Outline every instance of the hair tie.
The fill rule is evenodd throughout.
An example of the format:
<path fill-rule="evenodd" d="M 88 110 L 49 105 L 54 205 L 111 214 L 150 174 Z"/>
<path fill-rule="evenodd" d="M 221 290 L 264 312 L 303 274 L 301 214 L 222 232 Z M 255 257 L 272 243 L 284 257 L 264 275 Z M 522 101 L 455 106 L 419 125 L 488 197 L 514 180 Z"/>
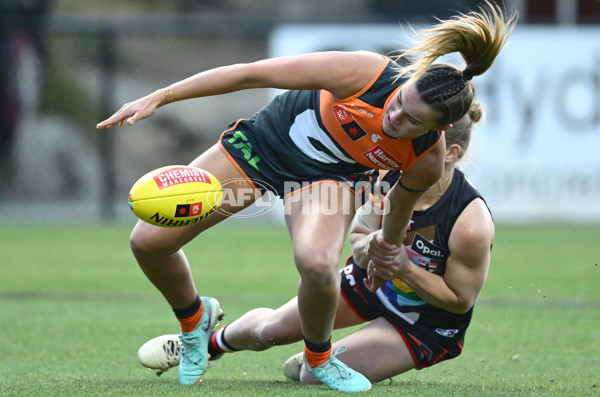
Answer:
<path fill-rule="evenodd" d="M 462 78 L 465 80 L 470 80 L 474 77 L 473 76 L 472 72 L 468 71 L 468 69 L 466 69 L 462 71 Z"/>

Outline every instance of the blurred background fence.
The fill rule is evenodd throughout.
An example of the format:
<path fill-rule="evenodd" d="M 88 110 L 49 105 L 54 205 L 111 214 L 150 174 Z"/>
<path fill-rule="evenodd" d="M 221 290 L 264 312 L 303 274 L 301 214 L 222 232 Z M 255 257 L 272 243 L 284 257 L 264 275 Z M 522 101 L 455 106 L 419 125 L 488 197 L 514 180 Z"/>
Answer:
<path fill-rule="evenodd" d="M 0 0 L 0 223 L 132 221 L 126 201 L 129 188 L 143 173 L 167 164 L 186 164 L 215 142 L 221 131 L 232 121 L 250 115 L 267 103 L 273 92 L 269 90 L 253 90 L 174 104 L 134 127 L 97 131 L 94 126 L 124 103 L 203 70 L 231 63 L 250 62 L 270 56 L 334 49 L 363 49 L 384 52 L 402 47 L 405 22 L 418 26 L 434 22 L 433 15 L 443 18 L 476 6 L 480 1 L 445 1 L 339 0 L 321 1 L 255 0 L 103 1 Z M 600 4 L 597 0 L 507 0 L 499 3 L 521 11 L 519 27 L 491 72 L 475 81 L 489 118 L 474 136 L 474 161 L 466 167 L 486 197 L 500 222 L 600 222 L 600 158 L 597 154 L 600 140 Z"/>

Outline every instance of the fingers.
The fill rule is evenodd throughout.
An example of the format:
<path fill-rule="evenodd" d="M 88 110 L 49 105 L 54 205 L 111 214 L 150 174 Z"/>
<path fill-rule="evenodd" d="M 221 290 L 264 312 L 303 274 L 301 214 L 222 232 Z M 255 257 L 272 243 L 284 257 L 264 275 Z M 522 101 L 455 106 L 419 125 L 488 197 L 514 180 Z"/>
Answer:
<path fill-rule="evenodd" d="M 124 119 L 119 119 L 114 116 L 116 115 L 113 115 L 113 116 L 97 124 L 96 127 L 98 129 L 110 128 L 116 125 L 117 124 L 121 127 L 122 127 L 124 123 Z"/>
<path fill-rule="evenodd" d="M 363 279 L 363 282 L 367 288 L 368 289 L 373 293 L 375 293 L 379 288 L 379 287 L 385 283 L 385 280 L 383 280 L 374 275 L 373 275 Z"/>
<path fill-rule="evenodd" d="M 395 244 L 393 244 L 389 242 L 384 238 L 383 233 L 378 233 L 376 236 L 375 241 L 378 246 L 383 250 L 391 251 L 396 250 L 397 250 L 399 246 Z"/>
<path fill-rule="evenodd" d="M 363 278 L 363 282 L 368 289 L 372 292 L 376 292 L 379 287 L 385 283 L 389 278 L 385 276 L 381 275 L 386 273 L 381 271 L 371 260 L 367 267 L 367 278 Z"/>
<path fill-rule="evenodd" d="M 138 121 L 148 117 L 152 115 L 156 108 L 157 100 L 155 96 L 149 95 L 132 102 L 126 103 L 115 113 L 112 116 L 96 125 L 96 129 L 110 128 L 116 125 L 122 127 L 126 124 L 132 126 Z"/>
<path fill-rule="evenodd" d="M 373 233 L 368 242 L 368 249 L 367 253 L 372 259 L 376 259 L 386 261 L 392 260 L 400 251 L 401 245 L 392 244 L 385 240 L 380 229 L 379 231 Z"/>
<path fill-rule="evenodd" d="M 137 120 L 135 118 L 138 114 L 137 112 L 131 113 L 125 113 L 122 109 L 109 118 L 97 124 L 96 127 L 98 129 L 110 128 L 118 124 L 122 128 L 126 122 L 129 126 L 133 126 Z"/>

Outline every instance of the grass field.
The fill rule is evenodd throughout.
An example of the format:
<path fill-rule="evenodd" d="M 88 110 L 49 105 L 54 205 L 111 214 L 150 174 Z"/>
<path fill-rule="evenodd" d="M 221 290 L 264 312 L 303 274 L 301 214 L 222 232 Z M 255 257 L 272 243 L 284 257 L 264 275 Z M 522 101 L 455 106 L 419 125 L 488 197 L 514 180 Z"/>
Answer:
<path fill-rule="evenodd" d="M 282 361 L 302 348 L 299 343 L 259 353 L 240 352 L 215 362 L 200 385 L 189 388 L 179 386 L 176 368 L 158 378 L 139 364 L 135 352 L 144 341 L 160 334 L 177 332 L 178 327 L 171 310 L 139 270 L 128 248 L 128 226 L 0 227 L 0 396 L 179 396 L 192 395 L 215 396 L 336 395 L 323 386 L 305 386 L 286 380 L 281 373 Z M 600 227 L 545 226 L 541 227 L 498 227 L 489 277 L 475 311 L 462 356 L 429 369 L 414 371 L 375 385 L 368 395 L 435 396 L 600 396 L 600 266 Z M 295 294 L 298 281 L 287 232 L 281 227 L 218 226 L 186 249 L 200 294 L 217 296 L 225 309 L 227 323 L 254 306 L 279 306 Z M 350 331 L 341 330 L 334 338 Z"/>

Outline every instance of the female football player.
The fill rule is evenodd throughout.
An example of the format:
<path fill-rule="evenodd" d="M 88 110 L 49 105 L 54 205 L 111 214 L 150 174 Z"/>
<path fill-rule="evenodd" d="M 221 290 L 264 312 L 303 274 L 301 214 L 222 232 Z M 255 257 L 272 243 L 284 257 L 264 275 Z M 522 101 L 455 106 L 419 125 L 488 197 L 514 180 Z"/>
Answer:
<path fill-rule="evenodd" d="M 195 383 L 205 371 L 207 360 L 207 342 L 220 305 L 215 298 L 199 297 L 182 247 L 202 232 L 251 204 L 255 197 L 237 194 L 248 189 L 270 189 L 284 199 L 286 222 L 293 242 L 295 263 L 302 279 L 297 294 L 308 371 L 323 383 L 336 390 L 357 391 L 370 389 L 370 382 L 362 375 L 344 366 L 331 352 L 331 336 L 339 295 L 339 275 L 337 269 L 346 232 L 354 215 L 356 187 L 369 180 L 373 169 L 403 170 L 402 174 L 386 196 L 386 211 L 381 232 L 370 250 L 383 258 L 373 258 L 377 267 L 368 271 L 372 289 L 381 283 L 404 237 L 415 203 L 442 175 L 445 152 L 443 132 L 467 113 L 472 105 L 475 90 L 471 78 L 482 74 L 490 67 L 516 23 L 516 13 L 507 18 L 498 7 L 488 2 L 478 11 L 459 15 L 422 32 L 422 40 L 400 57 L 422 55 L 414 64 L 403 67 L 386 57 L 369 52 L 326 52 L 263 60 L 249 64 L 238 64 L 205 71 L 127 104 L 96 128 L 136 124 L 170 102 L 231 92 L 243 89 L 273 87 L 287 90 L 250 118 L 235 122 L 221 136 L 220 142 L 189 164 L 207 170 L 227 187 L 226 196 L 247 198 L 244 202 L 223 202 L 220 209 L 201 222 L 187 227 L 168 230 L 139 221 L 131 234 L 131 247 L 140 267 L 169 303 L 181 324 L 182 355 L 180 365 L 180 382 L 185 385 Z M 466 63 L 464 70 L 449 64 L 432 64 L 439 56 L 459 51 Z M 310 194 L 310 201 L 301 195 L 309 188 L 318 188 L 320 195 Z M 340 368 L 344 368 L 346 376 L 340 376 Z M 300 184 L 305 188 L 292 190 Z"/>
<path fill-rule="evenodd" d="M 344 362 L 374 382 L 389 378 L 415 368 L 420 369 L 456 357 L 462 352 L 465 334 L 471 320 L 474 304 L 487 276 L 494 230 L 492 217 L 482 197 L 456 165 L 467 151 L 473 125 L 481 119 L 481 110 L 475 102 L 470 111 L 445 134 L 446 146 L 445 166 L 443 176 L 417 201 L 406 237 L 393 262 L 393 268 L 386 282 L 374 294 L 366 287 L 369 250 L 381 228 L 381 197 L 374 196 L 356 213 L 350 236 L 353 252 L 341 272 L 341 294 L 333 328 L 343 328 L 369 322 L 365 327 L 333 344 L 339 352 Z M 223 353 L 241 350 L 261 351 L 276 345 L 283 345 L 301 340 L 302 335 L 297 302 L 295 298 L 278 309 L 257 308 L 216 331 L 210 341 L 209 352 L 212 359 L 219 358 Z M 162 336 L 140 349 L 140 361 L 146 366 L 164 371 L 178 361 L 178 334 Z M 302 353 L 289 359 L 284 365 L 285 376 L 309 384 L 317 382 L 303 367 Z M 384 193 L 401 174 L 395 169 L 382 176 L 378 190 Z"/>

